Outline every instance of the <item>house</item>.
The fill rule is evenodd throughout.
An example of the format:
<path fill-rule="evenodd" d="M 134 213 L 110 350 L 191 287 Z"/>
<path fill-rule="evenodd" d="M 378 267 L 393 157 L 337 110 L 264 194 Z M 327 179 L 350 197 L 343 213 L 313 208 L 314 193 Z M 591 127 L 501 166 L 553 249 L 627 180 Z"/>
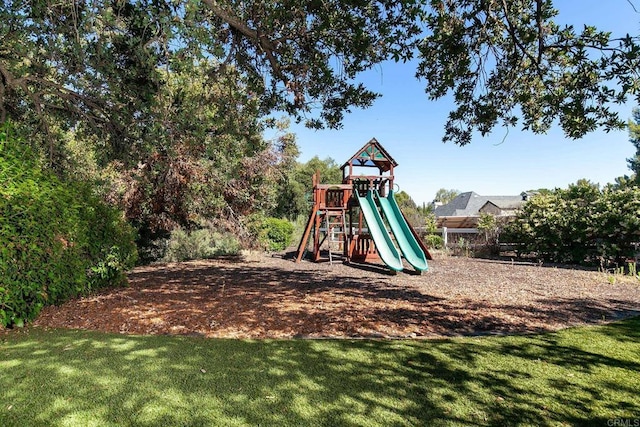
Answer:
<path fill-rule="evenodd" d="M 521 207 L 523 203 L 527 201 L 531 194 L 524 192 L 516 196 L 482 196 L 474 192 L 466 192 L 460 194 L 447 204 L 436 206 L 434 210 L 438 227 L 463 228 L 472 228 L 476 226 L 481 213 L 486 213 L 498 216 L 510 216 L 515 215 L 516 210 Z"/>

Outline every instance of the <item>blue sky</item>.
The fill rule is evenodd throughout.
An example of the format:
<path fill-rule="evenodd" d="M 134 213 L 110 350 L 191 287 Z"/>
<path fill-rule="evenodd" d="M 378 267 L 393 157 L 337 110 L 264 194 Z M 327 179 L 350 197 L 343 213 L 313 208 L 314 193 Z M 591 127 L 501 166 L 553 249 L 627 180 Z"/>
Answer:
<path fill-rule="evenodd" d="M 514 195 L 530 189 L 564 187 L 582 178 L 603 184 L 611 182 L 617 177 L 629 173 L 625 160 L 635 152 L 626 132 L 594 132 L 579 140 L 566 139 L 558 128 L 553 128 L 547 135 L 537 135 L 514 128 L 508 130 L 500 127 L 489 137 L 476 136 L 469 145 L 462 147 L 442 141 L 446 117 L 452 106 L 451 99 L 429 101 L 424 91 L 424 83 L 414 79 L 415 64 L 397 64 L 389 62 L 381 65 L 361 76 L 361 80 L 371 89 L 384 95 L 367 110 L 356 110 L 345 117 L 343 129 L 337 130 L 310 130 L 301 125 L 292 124 L 291 129 L 296 134 L 301 153 L 298 161 L 305 162 L 316 155 L 322 158 L 330 157 L 340 164 L 346 161 L 363 145 L 374 137 L 381 143 L 399 164 L 395 171 L 396 183 L 418 203 L 429 203 L 440 188 L 474 191 L 482 195 Z M 640 34 L 640 17 L 627 0 L 555 0 L 554 4 L 561 14 L 555 21 L 561 24 L 572 24 L 579 28 L 584 24 L 590 24 L 619 36 L 626 34 Z M 617 109 L 625 120 L 630 117 L 635 104 L 630 103 Z M 640 0 L 632 0 L 639 11 Z"/>

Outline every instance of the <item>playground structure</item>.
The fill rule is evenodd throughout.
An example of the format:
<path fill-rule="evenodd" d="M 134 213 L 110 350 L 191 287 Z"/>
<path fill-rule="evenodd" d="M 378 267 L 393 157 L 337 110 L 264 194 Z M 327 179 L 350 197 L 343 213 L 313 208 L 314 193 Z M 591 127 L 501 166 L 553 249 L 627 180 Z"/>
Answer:
<path fill-rule="evenodd" d="M 313 236 L 311 257 L 316 262 L 321 260 L 321 248 L 326 241 L 329 263 L 333 262 L 332 244 L 336 244 L 347 262 L 376 262 L 381 259 L 392 271 L 403 271 L 403 258 L 419 272 L 428 270 L 427 260 L 432 258 L 427 248 L 401 212 L 394 195 L 394 168 L 398 164 L 374 137 L 342 166 L 343 180 L 342 184 L 321 184 L 319 173 L 313 176 L 313 207 L 296 253 L 296 262 L 299 262 L 308 250 L 310 237 Z M 377 175 L 355 175 L 355 169 L 363 167 L 379 169 Z"/>

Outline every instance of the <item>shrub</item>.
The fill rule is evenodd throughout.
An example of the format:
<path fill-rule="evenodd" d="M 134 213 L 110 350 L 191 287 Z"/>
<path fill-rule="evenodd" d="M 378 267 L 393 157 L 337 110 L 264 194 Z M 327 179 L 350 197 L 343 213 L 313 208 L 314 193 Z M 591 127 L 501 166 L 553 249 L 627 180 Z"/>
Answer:
<path fill-rule="evenodd" d="M 215 247 L 215 256 L 234 256 L 239 254 L 241 250 L 241 245 L 239 239 L 234 235 L 230 233 L 214 233 Z"/>
<path fill-rule="evenodd" d="M 612 263 L 622 265 L 627 258 L 632 258 L 636 251 L 634 246 L 640 239 L 640 188 L 606 189 L 602 191 L 588 182 L 578 182 L 565 190 L 557 189 L 547 194 L 536 195 L 522 208 L 515 220 L 507 226 L 500 240 L 522 244 L 522 252 L 537 254 L 540 259 L 556 262 L 602 264 Z"/>
<path fill-rule="evenodd" d="M 270 217 L 267 218 L 260 214 L 256 214 L 247 219 L 247 228 L 254 241 L 248 246 L 258 247 L 263 250 L 274 251 L 284 250 L 292 242 L 294 231 L 294 226 L 289 220 Z"/>
<path fill-rule="evenodd" d="M 442 249 L 444 246 L 444 241 L 441 235 L 430 234 L 424 237 L 426 238 L 424 239 L 425 243 L 428 248 L 438 249 Z"/>
<path fill-rule="evenodd" d="M 166 253 L 163 259 L 166 262 L 178 262 L 197 259 L 208 259 L 223 255 L 237 255 L 240 251 L 240 243 L 236 237 L 228 233 L 222 233 L 216 232 L 208 228 L 201 229 L 188 232 L 181 229 L 175 229 L 171 234 L 168 244 Z"/>
<path fill-rule="evenodd" d="M 169 262 L 179 262 L 202 258 L 209 258 L 212 251 L 208 237 L 200 233 L 194 232 L 190 233 L 180 228 L 177 228 L 172 231 L 167 244 L 166 252 L 162 261 Z"/>
<path fill-rule="evenodd" d="M 294 229 L 293 224 L 286 219 L 272 218 L 267 218 L 265 223 L 266 231 L 266 244 L 269 251 L 276 251 L 283 250 L 288 247 L 292 240 Z"/>
<path fill-rule="evenodd" d="M 39 160 L 23 143 L 11 136 L 9 125 L 0 128 L 0 325 L 20 325 L 35 318 L 45 305 L 58 304 L 70 298 L 107 286 L 125 284 L 125 271 L 135 264 L 136 257 L 133 229 L 124 221 L 120 212 L 108 206 L 95 195 L 88 184 L 71 181 L 63 181 L 41 167 Z"/>

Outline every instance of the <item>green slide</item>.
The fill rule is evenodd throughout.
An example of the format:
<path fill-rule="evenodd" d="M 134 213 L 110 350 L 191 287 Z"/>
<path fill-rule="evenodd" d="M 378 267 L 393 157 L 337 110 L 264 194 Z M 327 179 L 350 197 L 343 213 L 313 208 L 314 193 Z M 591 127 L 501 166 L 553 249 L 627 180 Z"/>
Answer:
<path fill-rule="evenodd" d="M 376 197 L 379 203 L 392 231 L 405 259 L 418 271 L 423 271 L 428 269 L 426 257 L 415 238 L 404 218 L 395 199 L 393 190 L 391 190 L 388 197 L 381 197 L 376 190 Z"/>
<path fill-rule="evenodd" d="M 366 198 L 358 195 L 355 191 L 357 197 L 371 236 L 376 246 L 379 256 L 386 265 L 393 270 L 397 271 L 401 271 L 403 267 L 401 256 L 393 243 L 382 218 L 377 208 L 372 191 L 368 191 Z"/>

